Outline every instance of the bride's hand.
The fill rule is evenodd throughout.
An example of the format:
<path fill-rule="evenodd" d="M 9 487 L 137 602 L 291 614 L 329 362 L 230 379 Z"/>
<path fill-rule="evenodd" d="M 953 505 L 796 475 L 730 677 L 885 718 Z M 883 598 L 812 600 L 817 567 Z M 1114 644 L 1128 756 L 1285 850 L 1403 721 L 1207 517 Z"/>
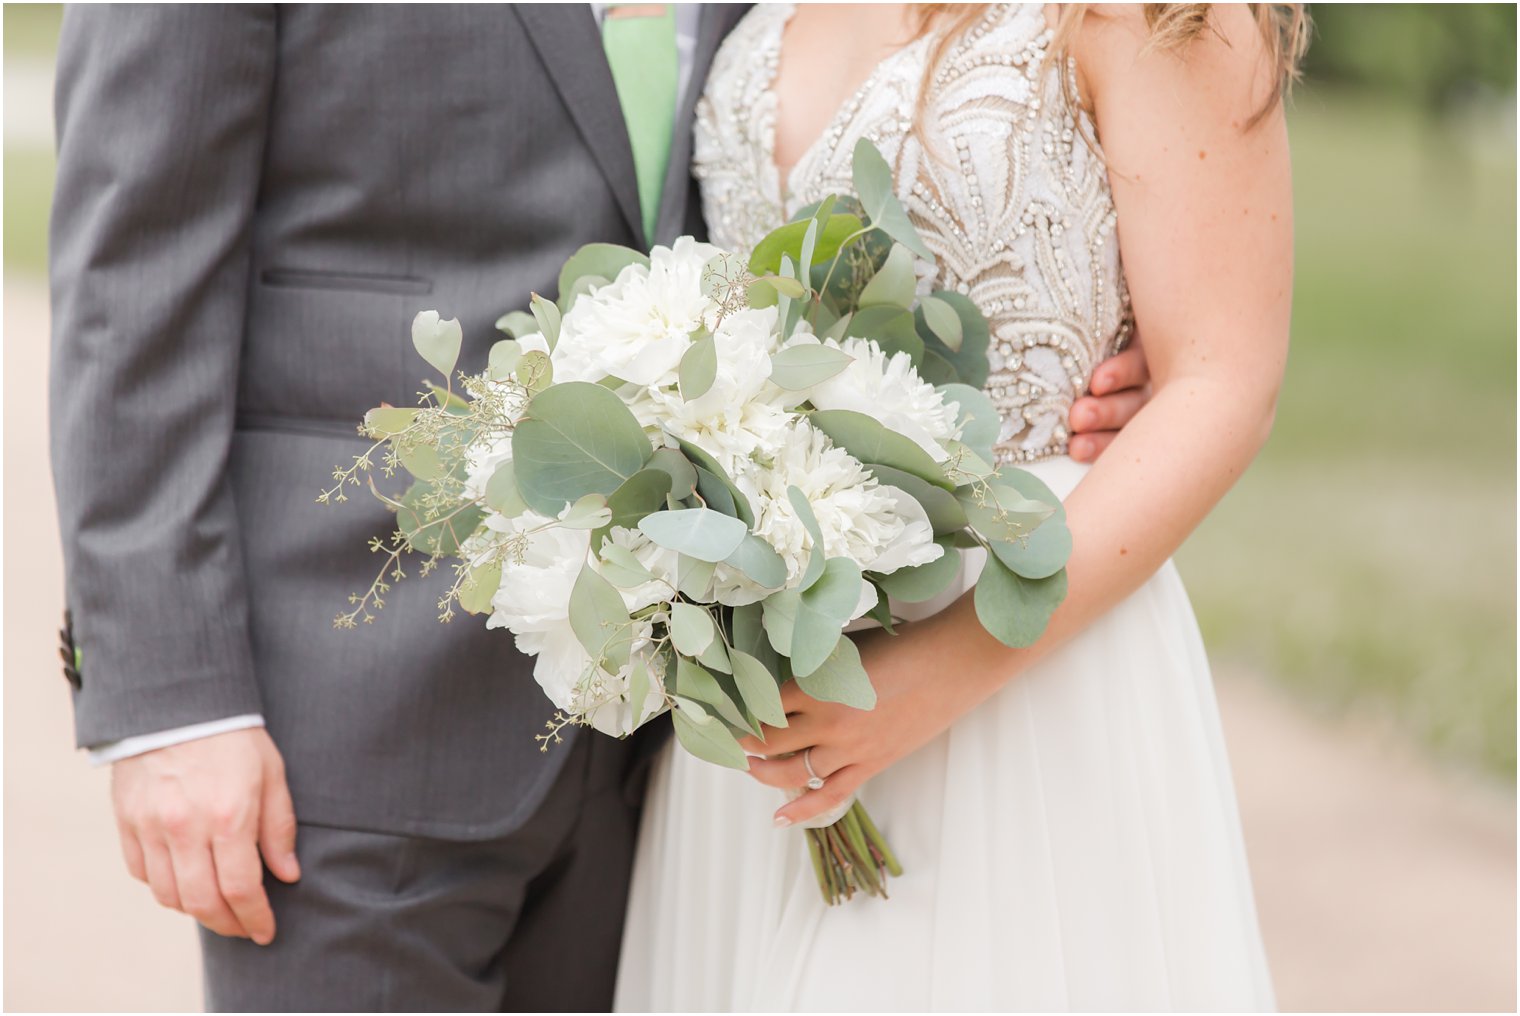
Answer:
<path fill-rule="evenodd" d="M 896 637 L 876 629 L 856 636 L 863 663 L 877 693 L 876 708 L 866 711 L 810 698 L 791 681 L 782 688 L 782 701 L 789 721 L 786 728 L 762 726 L 762 739 L 751 737 L 739 742 L 748 753 L 776 756 L 796 752 L 789 758 L 751 758 L 750 774 L 760 782 L 783 789 L 803 788 L 809 780 L 802 753 L 811 747 L 810 765 L 825 782 L 823 789 L 806 792 L 775 812 L 777 826 L 798 824 L 843 804 L 869 779 L 928 742 L 993 691 L 1008 674 L 1007 656 L 997 668 L 978 665 L 963 643 L 960 653 L 942 643 L 950 631 L 933 619 L 901 627 Z M 952 658 L 962 671 L 955 681 L 946 681 L 946 661 Z"/>

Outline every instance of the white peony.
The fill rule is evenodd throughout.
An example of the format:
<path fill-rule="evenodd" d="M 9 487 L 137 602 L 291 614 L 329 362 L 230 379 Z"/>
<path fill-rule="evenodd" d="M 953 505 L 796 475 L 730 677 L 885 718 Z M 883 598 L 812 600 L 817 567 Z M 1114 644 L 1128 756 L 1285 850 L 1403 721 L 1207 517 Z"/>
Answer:
<path fill-rule="evenodd" d="M 512 460 L 511 434 L 507 434 L 499 439 L 475 442 L 469 449 L 466 460 L 466 469 L 463 484 L 463 497 L 473 501 L 484 501 L 486 487 L 499 466 Z"/>
<path fill-rule="evenodd" d="M 827 557 L 848 557 L 866 570 L 887 570 L 934 561 L 944 552 L 933 541 L 928 521 L 921 509 L 915 513 L 904 503 L 911 500 L 892 488 L 882 487 L 860 462 L 832 444 L 826 435 L 799 418 L 770 463 L 742 473 L 735 481 L 749 498 L 756 515 L 755 533 L 770 543 L 787 564 L 789 586 L 801 577 L 810 556 L 812 539 L 788 498 L 788 487 L 795 486 L 808 498 L 819 527 Z"/>
<path fill-rule="evenodd" d="M 720 252 L 714 247 L 683 236 L 670 247 L 654 247 L 649 266 L 629 265 L 612 282 L 579 297 L 561 322 L 560 334 L 552 355 L 555 381 L 599 381 L 610 376 L 638 385 L 664 386 L 675 382 L 678 363 L 690 344 L 690 337 L 715 305 L 700 292 L 702 267 Z"/>
<path fill-rule="evenodd" d="M 655 604 L 668 602 L 676 596 L 680 553 L 654 543 L 642 531 L 616 526 L 611 528 L 606 542 L 629 551 L 638 562 L 653 575 L 653 579 L 630 588 L 619 590 L 630 614 Z"/>
<path fill-rule="evenodd" d="M 552 520 L 530 512 L 507 523 L 518 533 L 527 535 L 521 560 L 505 563 L 487 628 L 505 627 L 513 633 L 519 650 L 534 657 L 534 677 L 554 705 L 570 715 L 581 715 L 599 731 L 619 736 L 632 730 L 633 708 L 629 701 L 629 667 L 613 674 L 595 666 L 574 632 L 569 619 L 569 599 L 578 574 L 589 558 L 590 532 L 548 525 Z M 664 702 L 657 680 L 653 680 L 642 711 L 649 716 Z M 648 649 L 653 625 L 645 620 L 635 631 L 635 652 Z"/>
<path fill-rule="evenodd" d="M 888 429 L 909 438 L 939 463 L 949 458 L 943 442 L 959 437 L 957 403 L 946 402 L 942 394 L 917 374 L 907 353 L 897 352 L 889 356 L 874 343 L 861 338 L 848 338 L 841 343 L 831 339 L 826 342 L 855 358 L 844 370 L 809 390 L 809 400 L 815 408 L 823 410 L 849 410 L 872 417 Z M 818 341 L 807 336 L 792 342 Z"/>
<path fill-rule="evenodd" d="M 754 455 L 773 455 L 795 416 L 783 408 L 784 393 L 768 382 L 771 369 L 770 355 L 779 344 L 774 307 L 743 310 L 725 317 L 713 334 L 718 364 L 713 384 L 702 396 L 688 401 L 675 387 L 639 390 L 628 404 L 641 425 L 694 444 L 712 455 L 730 475 Z"/>

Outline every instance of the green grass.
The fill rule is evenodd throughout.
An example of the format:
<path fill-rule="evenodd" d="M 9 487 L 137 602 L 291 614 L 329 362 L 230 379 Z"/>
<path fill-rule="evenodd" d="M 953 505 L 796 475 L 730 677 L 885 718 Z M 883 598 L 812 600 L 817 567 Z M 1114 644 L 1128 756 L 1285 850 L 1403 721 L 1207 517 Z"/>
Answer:
<path fill-rule="evenodd" d="M 8 146 L 4 150 L 4 212 L 3 235 L 4 267 L 7 272 L 18 271 L 40 276 L 46 274 L 48 216 L 51 199 L 55 160 L 51 150 Z"/>
<path fill-rule="evenodd" d="M 25 56 L 50 59 L 56 48 L 62 17 L 62 4 L 29 4 L 5 3 L 3 11 L 4 43 L 3 52 L 6 58 Z"/>
<path fill-rule="evenodd" d="M 1390 102 L 1310 92 L 1299 98 L 1290 121 L 1295 163 L 1297 254 L 1293 348 L 1273 439 L 1252 470 L 1178 556 L 1213 655 L 1266 672 L 1325 708 L 1386 711 L 1442 755 L 1515 779 L 1515 142 L 1500 121 L 1439 127 Z"/>

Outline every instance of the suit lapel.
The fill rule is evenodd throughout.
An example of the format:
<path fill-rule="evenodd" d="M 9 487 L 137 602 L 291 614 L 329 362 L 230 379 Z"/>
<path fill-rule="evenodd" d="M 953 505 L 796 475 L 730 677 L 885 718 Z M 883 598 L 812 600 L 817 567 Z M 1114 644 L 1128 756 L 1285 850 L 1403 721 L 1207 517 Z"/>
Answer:
<path fill-rule="evenodd" d="M 643 227 L 632 151 L 611 72 L 603 54 L 602 40 L 589 6 L 583 3 L 559 4 L 508 4 L 522 23 L 554 85 L 608 183 L 634 236 L 642 237 Z"/>
<path fill-rule="evenodd" d="M 689 192 L 692 185 L 691 169 L 695 107 L 705 87 L 705 81 L 716 53 L 723 40 L 750 5 L 709 3 L 702 5 L 698 34 L 688 87 L 676 117 L 670 160 L 664 185 L 656 232 L 661 240 L 667 242 L 681 233 L 685 222 Z"/>

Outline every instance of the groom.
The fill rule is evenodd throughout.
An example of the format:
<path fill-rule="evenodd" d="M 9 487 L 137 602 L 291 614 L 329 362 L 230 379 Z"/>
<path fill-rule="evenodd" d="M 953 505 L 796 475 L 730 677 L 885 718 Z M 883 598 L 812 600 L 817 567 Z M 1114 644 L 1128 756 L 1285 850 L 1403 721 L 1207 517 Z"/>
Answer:
<path fill-rule="evenodd" d="M 692 110 L 716 48 L 742 6 L 573 5 L 74 8 L 64 19 L 57 96 L 59 160 L 51 239 L 54 339 L 51 398 L 54 467 L 68 578 L 67 674 L 74 690 L 78 743 L 113 768 L 113 798 L 127 867 L 161 902 L 202 922 L 208 1007 L 225 1010 L 604 1010 L 609 1006 L 638 810 L 628 782 L 635 746 L 584 734 L 542 755 L 534 740 L 548 712 L 525 659 L 481 624 L 436 625 L 442 574 L 398 584 L 377 623 L 357 634 L 333 631 L 330 618 L 375 576 L 367 539 L 390 532 L 394 521 L 371 498 L 323 509 L 313 499 L 331 470 L 361 449 L 353 424 L 378 401 L 409 405 L 423 372 L 407 340 L 412 315 L 435 306 L 465 326 L 464 364 L 483 364 L 496 316 L 554 288 L 560 263 L 592 240 L 642 247 L 703 229 L 689 169 Z M 1097 450 L 1141 398 L 1134 392 L 1080 403 L 1073 422 Z M 1133 353 L 1108 365 L 1120 388 L 1143 382 L 1143 362 Z"/>

